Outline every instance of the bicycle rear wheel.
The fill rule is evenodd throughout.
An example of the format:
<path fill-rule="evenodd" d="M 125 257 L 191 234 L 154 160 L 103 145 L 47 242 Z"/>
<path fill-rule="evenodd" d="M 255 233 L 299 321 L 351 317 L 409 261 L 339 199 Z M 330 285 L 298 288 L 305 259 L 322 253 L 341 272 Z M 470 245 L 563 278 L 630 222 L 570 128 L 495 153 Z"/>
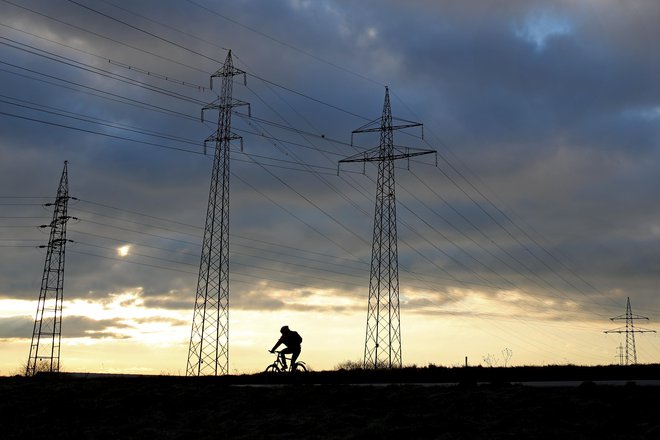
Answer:
<path fill-rule="evenodd" d="M 265 372 L 279 372 L 281 371 L 276 364 L 270 364 L 265 370 Z"/>
<path fill-rule="evenodd" d="M 304 363 L 300 362 L 298 362 L 294 365 L 293 372 L 307 372 L 307 369 Z"/>

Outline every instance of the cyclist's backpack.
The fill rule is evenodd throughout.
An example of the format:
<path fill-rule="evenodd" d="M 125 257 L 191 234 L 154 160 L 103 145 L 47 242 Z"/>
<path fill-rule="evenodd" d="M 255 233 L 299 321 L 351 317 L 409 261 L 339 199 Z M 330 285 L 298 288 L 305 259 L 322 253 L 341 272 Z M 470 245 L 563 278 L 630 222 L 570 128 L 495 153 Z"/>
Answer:
<path fill-rule="evenodd" d="M 295 331 L 292 331 L 291 334 L 291 341 L 297 344 L 301 344 L 303 340 L 299 333 Z"/>

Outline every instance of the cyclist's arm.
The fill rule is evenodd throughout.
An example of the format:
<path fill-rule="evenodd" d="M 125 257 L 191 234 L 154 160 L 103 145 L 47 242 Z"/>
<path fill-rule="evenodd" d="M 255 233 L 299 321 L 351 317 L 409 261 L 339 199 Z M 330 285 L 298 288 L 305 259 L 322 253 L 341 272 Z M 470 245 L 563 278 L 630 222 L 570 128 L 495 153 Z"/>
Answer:
<path fill-rule="evenodd" d="M 280 338 L 270 351 L 273 352 L 282 344 L 282 338 Z"/>

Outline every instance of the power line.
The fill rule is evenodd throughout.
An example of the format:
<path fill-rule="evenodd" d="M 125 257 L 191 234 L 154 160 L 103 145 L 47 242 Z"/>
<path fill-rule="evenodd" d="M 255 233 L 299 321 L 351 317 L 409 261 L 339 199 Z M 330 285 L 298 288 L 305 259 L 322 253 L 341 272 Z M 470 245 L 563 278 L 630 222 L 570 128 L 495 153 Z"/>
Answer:
<path fill-rule="evenodd" d="M 185 0 L 198 7 L 252 32 L 262 36 L 281 45 L 301 53 L 309 57 L 335 68 L 365 80 L 384 87 L 381 83 L 361 74 L 324 59 L 312 53 L 299 48 L 291 44 L 285 42 L 263 32 L 240 22 L 218 12 L 217 11 L 204 6 L 192 0 Z"/>
<path fill-rule="evenodd" d="M 0 112 L 3 115 L 29 121 L 68 129 L 107 137 L 146 145 L 159 148 L 173 150 L 201 155 L 203 155 L 203 152 L 197 151 L 145 141 L 135 139 L 72 126 L 70 125 L 53 122 L 6 112 Z M 243 160 L 235 158 L 233 160 L 249 163 L 256 164 L 262 167 L 269 167 L 280 168 L 297 171 L 306 171 L 301 169 L 289 167 L 284 167 L 271 164 L 263 164 L 253 159 L 255 157 L 282 162 L 298 164 L 298 162 L 289 161 L 246 153 L 242 153 L 252 160 Z M 0 100 L 0 102 L 5 102 L 17 106 L 30 108 L 41 112 L 55 114 L 55 113 L 48 111 Z M 60 113 L 59 116 L 63 116 L 68 118 L 82 120 L 86 122 L 93 122 L 92 121 L 66 115 Z M 314 166 L 310 165 L 310 167 L 317 168 L 322 171 L 315 171 L 320 172 L 326 170 L 330 170 L 333 168 Z M 128 129 L 120 127 L 113 127 L 135 132 L 140 132 L 133 129 Z M 94 123 L 102 125 L 109 125 L 104 123 L 94 122 Z M 326 172 L 325 174 L 331 175 L 332 173 Z M 155 135 L 159 138 L 164 136 Z M 142 134 L 150 134 L 145 132 Z"/>
<path fill-rule="evenodd" d="M 49 78 L 68 84 L 74 85 L 85 89 L 94 91 L 136 104 L 145 104 L 140 101 L 113 93 L 101 90 L 93 87 L 87 86 L 52 75 L 37 71 L 0 60 L 0 64 L 2 64 Z M 196 121 L 198 121 L 198 119 L 190 115 L 161 107 L 156 105 L 151 104 L 148 106 L 167 113 L 171 116 L 177 116 Z M 14 73 L 13 71 L 8 73 Z"/>
<path fill-rule="evenodd" d="M 101 56 L 97 54 L 63 43 L 59 41 L 36 34 L 1 22 L 0 25 L 13 30 L 39 39 L 45 41 L 56 44 L 63 47 L 106 61 L 111 64 L 117 66 L 146 75 L 150 77 L 161 79 L 175 84 L 193 88 L 203 91 L 205 91 L 209 88 L 178 79 L 171 76 L 144 69 Z"/>
<path fill-rule="evenodd" d="M 201 152 L 175 147 L 163 145 L 145 141 L 141 141 L 121 136 L 113 135 L 92 130 L 80 128 L 48 121 L 28 117 L 6 112 L 0 112 L 0 115 L 2 115 L 24 120 L 67 129 L 98 135 L 115 139 L 127 141 L 164 149 L 175 150 L 188 153 L 203 155 L 203 152 Z"/>
<path fill-rule="evenodd" d="M 506 213 L 501 209 L 487 196 L 480 190 L 459 170 L 441 153 L 439 153 L 441 157 L 450 167 L 453 171 L 457 174 L 481 197 L 519 231 L 546 254 L 577 278 L 594 291 L 600 294 L 600 291 L 576 272 L 573 269 L 558 258 L 544 246 L 535 239 Z M 573 288 L 584 295 L 586 295 L 583 291 L 567 280 L 528 249 L 525 248 L 531 255 Z M 434 135 L 448 152 L 458 159 L 458 157 L 444 141 L 431 130 L 432 135 Z M 481 180 L 465 163 L 461 162 L 464 168 L 474 176 Z M 414 116 L 414 111 L 410 109 L 400 97 L 399 99 Z M 452 181 L 457 188 L 464 192 L 459 186 Z M 614 307 L 616 303 L 610 298 Z"/>
<path fill-rule="evenodd" d="M 458 280 L 454 278 L 457 282 Z"/>
<path fill-rule="evenodd" d="M 455 261 L 460 265 L 467 268 L 470 272 L 474 273 L 478 278 L 479 276 L 479 275 L 475 273 L 475 272 L 468 268 L 445 252 L 435 246 L 434 247 L 447 256 L 451 259 Z M 428 258 L 424 258 L 426 259 L 434 265 L 442 270 L 446 272 L 447 271 L 443 268 L 438 266 Z M 410 248 L 416 251 L 421 255 L 421 253 L 412 247 Z M 409 228 L 411 231 L 416 232 L 414 229 L 415 228 Z M 514 284 L 507 280 L 505 280 L 511 284 L 515 286 Z M 264 104 L 268 105 L 268 104 L 264 102 Z M 462 248 L 460 249 L 464 251 Z M 472 256 L 468 253 L 468 255 Z M 479 261 L 477 260 L 475 259 L 475 261 Z M 259 98 L 261 99 L 260 96 Z M 263 103 L 263 98 L 262 101 Z M 448 271 L 447 273 L 449 274 Z M 419 217 L 418 215 L 417 217 Z M 279 113 L 278 114 L 279 116 Z M 303 137 L 304 139 L 304 136 Z M 413 213 L 414 215 L 414 212 Z"/>
<path fill-rule="evenodd" d="M 161 108 L 157 106 L 134 100 L 135 102 L 126 101 L 127 98 L 117 95 L 117 97 L 105 96 L 102 94 L 111 94 L 96 88 L 88 87 L 74 82 L 70 82 L 77 86 L 94 90 L 100 93 L 94 93 L 88 90 L 80 90 L 72 87 L 42 79 L 4 69 L 0 69 L 0 71 L 23 78 L 39 82 L 77 92 L 86 94 L 107 100 L 127 105 L 144 110 L 152 111 L 171 116 L 193 121 L 199 123 L 198 118 L 171 110 Z M 11 66 L 24 70 L 29 70 L 19 66 Z M 9 64 L 2 61 L 0 61 L 0 64 Z M 42 74 L 42 73 L 34 71 L 32 73 Z M 57 77 L 52 78 L 59 80 Z"/>
<path fill-rule="evenodd" d="M 320 253 L 284 245 L 280 243 L 274 243 L 262 240 L 258 240 L 244 236 L 231 234 L 233 237 L 270 246 L 294 250 L 294 251 L 336 259 L 344 260 L 353 264 L 357 263 L 365 265 L 369 264 L 359 260 L 349 259 L 333 255 Z M 92 223 L 103 226 L 121 230 L 127 232 L 131 232 L 184 243 L 193 245 L 197 245 L 197 243 L 172 238 L 156 234 L 139 231 L 105 223 L 88 220 L 80 217 L 80 221 Z M 105 215 L 104 216 L 136 224 L 147 227 L 160 228 L 157 226 Z M 77 232 L 126 243 L 128 240 L 120 240 L 105 236 L 100 236 L 97 234 L 92 234 L 87 232 L 77 231 Z M 476 285 L 490 287 L 490 285 L 457 280 L 455 277 L 451 279 L 466 285 Z M 134 243 L 140 245 L 168 251 L 168 249 L 147 245 L 143 243 Z M 290 257 L 294 255 L 269 250 L 268 252 L 275 253 Z M 264 252 L 264 248 L 259 248 L 242 245 L 238 245 L 241 247 L 246 247 L 258 250 Z M 418 278 L 421 274 L 407 270 L 405 271 Z M 183 233 L 185 232 L 162 228 L 176 233 L 179 232 Z M 321 261 L 325 264 L 334 264 L 326 261 Z M 167 221 L 167 220 L 156 216 L 156 218 Z M 126 211 L 142 215 L 133 211 Z M 343 265 L 336 265 L 343 267 L 350 267 Z M 304 258 L 309 261 L 309 256 Z M 422 258 L 425 255 L 421 254 Z"/>
<path fill-rule="evenodd" d="M 136 12 L 116 4 L 107 0 L 100 0 L 105 3 L 110 5 L 118 9 L 136 16 L 143 20 L 145 20 L 159 25 L 166 28 L 182 34 L 209 45 L 213 46 L 226 52 L 230 50 L 223 46 L 217 44 L 211 41 L 207 40 L 188 32 L 182 30 L 164 23 L 156 20 L 152 17 L 150 17 L 137 13 Z"/>
<path fill-rule="evenodd" d="M 199 146 L 200 142 L 196 142 L 192 140 L 187 140 L 169 135 L 158 134 L 157 132 L 139 129 L 135 127 L 128 126 L 96 118 L 92 118 L 77 113 L 62 111 L 53 107 L 30 103 L 27 101 L 19 100 L 15 98 L 9 98 L 24 102 L 27 104 L 19 104 L 0 99 L 0 102 L 19 107 L 34 110 L 39 112 L 63 117 L 75 120 L 113 128 L 134 133 L 141 134 L 158 138 L 192 145 Z M 56 110 L 44 110 L 44 108 L 50 108 Z M 5 95 L 0 95 L 1 98 Z"/>
<path fill-rule="evenodd" d="M 452 257 L 445 253 L 445 254 L 451 258 L 454 259 Z M 413 230 L 414 233 L 414 229 L 410 228 L 412 230 Z M 458 263 L 462 265 L 459 261 Z M 443 252 L 442 250 L 440 251 L 444 253 L 444 251 Z M 262 99 L 262 101 L 263 101 L 263 100 Z M 430 260 L 429 259 L 429 261 L 430 261 Z M 477 259 L 477 261 L 478 261 L 478 260 Z M 444 269 L 443 268 L 443 270 L 444 270 Z"/>
<path fill-rule="evenodd" d="M 91 221 L 84 219 L 79 219 L 82 221 L 121 230 L 128 232 L 132 232 L 144 235 L 153 236 L 178 242 L 194 245 L 195 243 L 163 236 L 146 232 L 133 230 L 114 225 Z M 73 233 L 79 233 L 124 243 L 128 243 L 164 251 L 171 253 L 170 249 L 149 245 L 131 240 L 121 240 L 109 237 L 73 229 Z M 340 275 L 351 276 L 344 272 L 340 272 L 288 262 L 284 264 L 300 267 L 307 269 L 322 270 Z M 241 252 L 232 252 L 232 254 L 247 256 L 274 262 L 282 262 L 281 260 L 277 260 L 257 255 L 248 254 Z M 354 266 L 350 266 L 335 264 L 330 262 L 317 260 L 312 260 L 326 265 L 334 265 L 338 267 L 354 269 Z M 237 236 L 240 238 L 280 247 L 280 244 L 273 243 L 260 240 L 255 240 L 245 237 Z M 77 241 L 75 242 L 91 246 L 95 246 L 103 249 L 116 251 L 116 248 L 110 248 L 89 243 Z M 165 261 L 173 262 L 171 260 L 140 254 L 134 254 Z M 264 248 L 259 248 L 243 245 L 238 246 L 249 248 L 263 252 Z M 294 255 L 268 250 L 271 252 L 289 257 Z M 197 255 L 189 253 L 177 251 L 176 253 L 192 256 Z M 294 250 L 309 253 L 315 253 L 297 248 L 291 248 Z M 343 259 L 343 258 L 325 254 L 320 255 Z M 253 266 L 249 265 L 247 266 L 268 270 L 260 266 Z M 411 275 L 420 276 L 420 274 L 411 271 Z M 483 284 L 466 282 L 470 284 L 485 286 Z M 350 260 L 351 264 L 357 261 Z M 310 261 L 306 256 L 305 261 Z M 326 278 L 322 278 L 323 280 L 330 281 Z M 138 222 L 129 221 L 133 224 Z M 245 265 L 242 263 L 235 263 L 241 265 Z M 357 287 L 362 285 L 354 284 Z M 144 226 L 153 226 L 144 224 Z M 181 263 L 185 265 L 190 263 Z M 130 221 L 124 219 L 119 220 Z M 356 262 L 362 263 L 360 260 Z"/>
<path fill-rule="evenodd" d="M 185 64 L 169 58 L 163 57 L 159 55 L 122 42 L 118 40 L 105 36 L 89 30 L 49 16 L 31 9 L 14 3 L 8 0 L 1 0 L 1 1 L 43 17 L 91 34 L 96 36 L 130 48 L 165 60 L 206 74 L 210 74 L 210 72 Z M 366 120 L 366 118 L 335 105 L 282 85 L 266 79 L 257 75 L 247 72 L 247 74 L 259 80 L 283 89 L 312 101 L 334 109 Z M 176 43 L 172 43 L 177 47 L 181 47 L 190 52 L 197 52 Z M 221 62 L 202 54 L 197 54 L 205 58 L 209 58 L 217 63 Z M 122 21 L 108 15 L 109 19 L 120 22 Z M 75 3 L 73 0 L 67 0 Z"/>
<path fill-rule="evenodd" d="M 454 258 L 450 256 L 440 249 L 439 250 L 446 255 L 451 259 L 455 261 L 457 260 L 452 259 Z M 462 265 L 463 264 L 457 261 L 457 264 L 458 262 L 460 266 L 461 265 L 465 267 L 466 266 Z M 414 232 L 415 232 L 413 228 L 408 228 L 410 229 Z M 433 264 L 435 263 L 431 262 L 433 261 L 426 259 Z M 469 270 L 474 273 L 474 272 L 469 269 L 467 270 Z M 444 270 L 444 268 L 440 268 L 443 270 Z M 267 105 L 266 102 L 265 104 Z M 479 260 L 474 260 L 477 261 Z M 263 100 L 262 101 L 263 103 Z M 304 139 L 304 136 L 303 137 Z M 475 274 L 476 276 L 476 273 Z"/>
<path fill-rule="evenodd" d="M 163 56 L 157 54 L 123 42 L 115 39 L 67 22 L 47 15 L 26 7 L 17 4 L 8 0 L 0 0 L 17 8 L 22 9 L 50 20 L 84 32 L 129 48 L 145 54 L 147 54 L 166 61 L 206 74 L 210 74 L 209 72 Z"/>
<path fill-rule="evenodd" d="M 243 244 L 235 245 L 241 248 L 245 248 L 291 257 L 303 259 L 306 261 L 312 261 L 334 266 L 355 269 L 355 263 L 366 264 L 360 261 L 339 257 L 332 255 L 315 252 L 271 242 L 245 237 L 240 235 L 230 234 L 230 236 L 236 238 L 252 242 L 256 242 L 270 246 L 275 246 L 279 249 L 286 248 L 311 255 L 321 256 L 329 258 L 345 260 L 351 263 L 351 266 L 330 262 L 326 260 L 318 260 L 308 256 L 301 257 L 293 254 L 270 250 L 266 250 L 262 247 L 257 247 Z M 191 235 L 199 238 L 199 235 L 153 225 L 113 216 L 82 210 L 79 208 L 73 208 L 78 212 L 84 212 L 109 218 L 127 222 L 147 227 L 160 229 L 171 232 Z M 137 213 L 134 211 L 125 211 L 160 220 L 167 221 L 197 229 L 202 229 L 200 227 L 147 215 Z M 114 239 L 114 238 L 86 232 L 78 231 L 76 232 L 120 242 L 126 243 L 126 240 Z M 149 245 L 142 243 L 134 243 L 138 245 L 170 252 L 170 249 Z M 191 256 L 198 256 L 198 254 L 185 253 L 182 253 Z M 108 205 L 98 204 L 102 207 Z M 178 254 L 183 252 L 177 251 Z"/>
<path fill-rule="evenodd" d="M 150 84 L 94 66 L 42 49 L 4 37 L 0 38 L 9 42 L 0 42 L 2 45 L 59 63 L 74 68 L 135 86 L 194 104 L 201 105 L 203 102 L 197 99 L 159 87 L 150 85 Z"/>
<path fill-rule="evenodd" d="M 148 31 L 144 29 L 130 24 L 124 21 L 110 15 L 97 10 L 74 0 L 67 0 L 67 1 L 87 10 L 95 13 L 113 21 L 117 22 L 137 31 L 145 34 L 162 41 L 209 60 L 217 64 L 222 64 L 222 61 L 208 56 L 199 52 L 186 47 L 175 42 Z"/>
<path fill-rule="evenodd" d="M 297 252 L 302 252 L 314 255 L 326 257 L 342 259 L 353 263 L 358 263 L 367 264 L 357 259 L 347 259 L 347 258 L 329 254 L 306 250 L 298 247 L 294 247 L 283 243 L 276 243 L 245 236 L 243 235 L 232 234 L 229 236 L 236 238 L 252 242 L 255 242 L 271 246 L 275 246 L 279 248 L 284 248 L 293 250 Z M 191 224 L 142 213 L 132 210 L 130 210 L 79 198 L 78 201 L 119 211 L 157 220 L 168 222 L 201 230 L 201 226 Z M 157 226 L 148 224 L 140 223 L 139 225 L 158 228 Z"/>

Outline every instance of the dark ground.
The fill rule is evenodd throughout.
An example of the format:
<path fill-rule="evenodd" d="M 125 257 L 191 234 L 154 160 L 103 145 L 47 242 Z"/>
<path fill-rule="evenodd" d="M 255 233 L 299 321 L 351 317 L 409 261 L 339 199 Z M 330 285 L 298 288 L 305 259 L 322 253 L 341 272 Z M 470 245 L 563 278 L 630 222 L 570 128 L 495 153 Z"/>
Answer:
<path fill-rule="evenodd" d="M 516 385 L 497 379 L 516 376 L 526 380 L 550 380 L 553 376 L 566 380 L 583 380 L 582 375 L 591 374 L 597 381 L 608 375 L 607 379 L 660 379 L 658 365 L 635 369 L 588 369 L 576 367 L 485 369 L 409 369 L 377 374 L 361 371 L 311 373 L 307 375 L 282 377 L 261 375 L 213 378 L 157 377 L 77 377 L 72 375 L 0 378 L 0 439 L 32 438 L 119 439 L 146 438 L 234 439 L 273 438 L 400 439 L 423 438 L 452 439 L 660 439 L 660 387 L 636 385 L 632 382 L 622 386 L 597 385 L 587 380 L 579 386 L 542 388 Z M 452 386 L 422 385 L 423 382 L 450 382 L 461 377 L 465 379 Z M 356 385 L 371 378 L 373 382 L 400 382 L 396 385 Z"/>

